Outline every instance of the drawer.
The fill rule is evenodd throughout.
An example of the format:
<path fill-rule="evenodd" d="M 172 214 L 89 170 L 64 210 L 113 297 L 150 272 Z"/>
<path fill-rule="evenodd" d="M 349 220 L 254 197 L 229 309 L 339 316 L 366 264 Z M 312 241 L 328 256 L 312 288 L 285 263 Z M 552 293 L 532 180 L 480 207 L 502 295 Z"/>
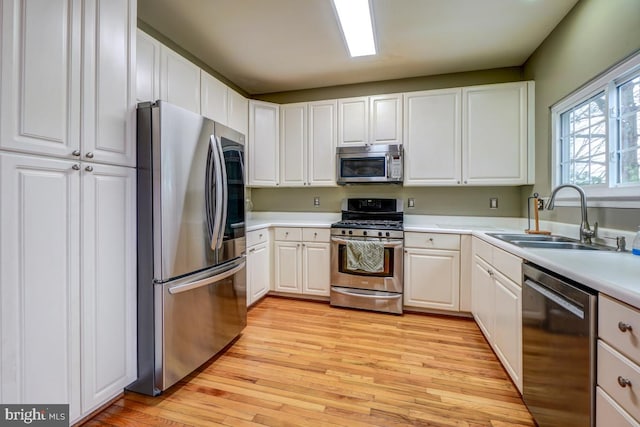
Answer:
<path fill-rule="evenodd" d="M 267 242 L 269 234 L 267 227 L 263 229 L 257 230 L 247 232 L 246 237 L 246 246 L 249 247 L 260 243 Z"/>
<path fill-rule="evenodd" d="M 618 352 L 610 346 L 601 340 L 598 340 L 597 369 L 597 384 L 622 407 L 627 412 L 635 419 L 640 419 L 640 367 Z M 630 381 L 631 385 L 624 386 L 620 385 L 620 381 Z"/>
<path fill-rule="evenodd" d="M 481 238 L 474 237 L 472 240 L 472 248 L 473 254 L 483 259 L 490 264 L 494 263 L 493 262 L 493 250 L 494 246 L 480 239 Z"/>
<path fill-rule="evenodd" d="M 520 286 L 522 282 L 522 259 L 494 246 L 493 248 L 493 260 L 492 264 L 495 268 Z"/>
<path fill-rule="evenodd" d="M 302 240 L 306 242 L 330 242 L 330 229 L 326 228 L 302 228 Z"/>
<path fill-rule="evenodd" d="M 596 427 L 609 427 L 613 426 L 618 427 L 640 427 L 640 424 L 635 420 L 598 386 L 596 389 Z"/>
<path fill-rule="evenodd" d="M 408 232 L 404 232 L 404 246 L 408 248 L 444 249 L 453 250 L 460 250 L 460 236 L 456 234 L 432 233 Z"/>
<path fill-rule="evenodd" d="M 284 227 L 279 227 L 275 229 L 275 240 L 282 241 L 302 241 L 302 228 Z"/>
<path fill-rule="evenodd" d="M 598 300 L 598 331 L 599 337 L 635 362 L 640 364 L 640 311 L 628 305 L 600 293 Z M 631 326 L 631 329 L 625 329 L 625 325 Z"/>

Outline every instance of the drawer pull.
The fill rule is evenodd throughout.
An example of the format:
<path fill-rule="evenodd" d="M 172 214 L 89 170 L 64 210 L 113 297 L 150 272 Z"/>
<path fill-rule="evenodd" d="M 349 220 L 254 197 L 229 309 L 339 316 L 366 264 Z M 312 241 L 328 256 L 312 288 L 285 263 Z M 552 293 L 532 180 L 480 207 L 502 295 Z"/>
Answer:
<path fill-rule="evenodd" d="M 632 385 L 631 381 L 621 376 L 618 376 L 617 380 L 619 385 L 623 388 L 627 387 L 627 386 L 631 387 Z"/>
<path fill-rule="evenodd" d="M 629 331 L 630 333 L 632 330 L 632 326 L 629 324 L 628 324 L 621 321 L 618 323 L 618 327 L 620 331 L 624 333 L 625 332 Z"/>

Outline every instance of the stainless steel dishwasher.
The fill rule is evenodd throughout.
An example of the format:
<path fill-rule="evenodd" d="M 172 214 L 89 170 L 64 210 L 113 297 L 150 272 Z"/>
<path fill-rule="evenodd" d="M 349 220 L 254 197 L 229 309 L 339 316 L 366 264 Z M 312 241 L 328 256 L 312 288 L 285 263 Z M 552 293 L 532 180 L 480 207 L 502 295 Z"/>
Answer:
<path fill-rule="evenodd" d="M 524 263 L 523 268 L 524 279 L 522 307 L 523 327 L 523 399 L 539 427 L 594 427 L 595 391 L 596 318 L 597 296 L 595 291 L 529 263 Z"/>

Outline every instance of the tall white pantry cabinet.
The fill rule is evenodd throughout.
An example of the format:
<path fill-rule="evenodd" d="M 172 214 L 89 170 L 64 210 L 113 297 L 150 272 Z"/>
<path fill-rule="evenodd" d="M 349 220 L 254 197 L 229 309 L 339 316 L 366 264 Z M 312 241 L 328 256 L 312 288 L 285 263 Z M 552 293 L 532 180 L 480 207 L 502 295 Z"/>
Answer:
<path fill-rule="evenodd" d="M 0 211 L 0 403 L 46 404 L 69 403 L 71 424 L 119 394 L 136 377 L 135 320 L 136 241 L 135 222 L 135 54 L 136 0 L 0 0 Z"/>

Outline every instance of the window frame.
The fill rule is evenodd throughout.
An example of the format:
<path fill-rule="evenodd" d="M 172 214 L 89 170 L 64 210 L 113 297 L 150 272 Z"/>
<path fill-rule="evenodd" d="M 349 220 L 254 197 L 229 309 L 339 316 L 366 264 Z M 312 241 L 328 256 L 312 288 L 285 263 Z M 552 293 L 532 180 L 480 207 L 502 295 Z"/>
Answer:
<path fill-rule="evenodd" d="M 589 207 L 634 208 L 640 208 L 640 183 L 624 184 L 616 184 L 616 160 L 614 155 L 617 149 L 612 143 L 617 144 L 617 87 L 634 76 L 640 74 L 640 52 L 635 52 L 631 57 L 616 65 L 572 93 L 551 107 L 551 136 L 552 140 L 551 161 L 551 181 L 553 188 L 561 184 L 562 174 L 561 168 L 562 152 L 562 145 L 560 139 L 562 130 L 561 115 L 600 93 L 604 91 L 607 108 L 606 115 L 606 135 L 607 184 L 599 185 L 586 185 L 582 187 L 586 193 Z M 579 199 L 575 192 L 566 192 L 562 191 L 556 199 L 556 206 L 579 206 Z"/>

